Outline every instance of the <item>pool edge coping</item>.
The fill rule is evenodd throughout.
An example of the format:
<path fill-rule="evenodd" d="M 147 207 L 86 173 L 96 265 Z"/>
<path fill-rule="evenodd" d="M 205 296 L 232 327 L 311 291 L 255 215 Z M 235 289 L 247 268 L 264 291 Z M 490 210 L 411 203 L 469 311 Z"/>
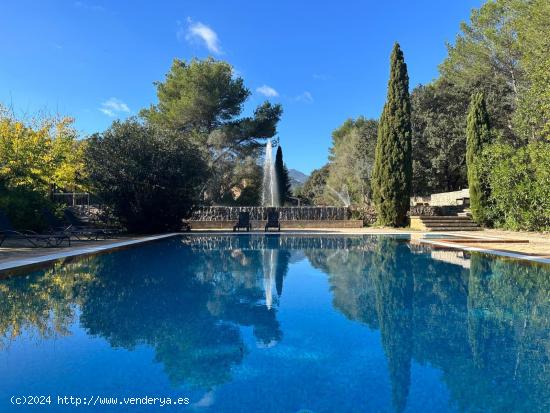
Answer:
<path fill-rule="evenodd" d="M 7 271 L 40 265 L 53 262 L 67 258 L 81 256 L 94 255 L 103 252 L 107 252 L 138 244 L 141 244 L 181 235 L 183 233 L 169 233 L 159 235 L 143 237 L 141 238 L 124 241 L 119 241 L 111 243 L 94 246 L 79 248 L 72 250 L 49 254 L 36 256 L 28 258 L 22 258 L 0 263 L 0 273 Z"/>
<path fill-rule="evenodd" d="M 546 258 L 538 256 L 527 255 L 515 252 L 504 251 L 500 250 L 489 249 L 453 243 L 431 240 L 422 240 L 422 243 L 443 247 L 448 248 L 457 249 L 469 252 L 476 252 L 503 257 L 515 259 L 546 264 L 550 264 L 550 258 Z"/>

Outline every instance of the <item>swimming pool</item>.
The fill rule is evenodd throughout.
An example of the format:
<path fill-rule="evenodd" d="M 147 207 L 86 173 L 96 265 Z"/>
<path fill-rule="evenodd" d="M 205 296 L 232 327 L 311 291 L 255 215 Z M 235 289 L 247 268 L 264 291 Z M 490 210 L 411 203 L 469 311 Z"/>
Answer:
<path fill-rule="evenodd" d="M 189 401 L 163 410 L 214 412 L 431 412 L 464 411 L 542 412 L 550 411 L 550 267 L 474 254 L 468 255 L 409 243 L 407 236 L 185 235 L 111 253 L 54 264 L 36 272 L 0 279 L 0 412 L 50 412 L 79 410 L 125 412 L 158 411 L 161 402 L 149 403 L 147 397 Z M 28 403 L 28 396 L 51 396 L 49 405 L 12 405 L 15 396 Z M 80 398 L 79 408 L 63 396 Z"/>

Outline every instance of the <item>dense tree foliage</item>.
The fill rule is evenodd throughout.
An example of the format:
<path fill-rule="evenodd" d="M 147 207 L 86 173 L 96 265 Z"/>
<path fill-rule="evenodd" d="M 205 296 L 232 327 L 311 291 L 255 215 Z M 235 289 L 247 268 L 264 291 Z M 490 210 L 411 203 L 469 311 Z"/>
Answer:
<path fill-rule="evenodd" d="M 221 179 L 216 181 L 219 188 L 227 188 L 224 190 L 220 191 L 220 195 L 219 202 L 225 205 L 242 206 L 253 206 L 261 204 L 261 196 L 263 176 L 263 168 L 258 164 L 258 160 L 254 156 L 249 156 L 237 162 L 233 165 L 227 165 L 227 171 L 226 180 Z M 211 176 L 210 179 L 216 178 Z"/>
<path fill-rule="evenodd" d="M 467 138 L 466 159 L 468 171 L 468 180 L 470 199 L 470 205 L 473 219 L 479 223 L 487 224 L 488 220 L 486 215 L 488 208 L 488 203 L 490 192 L 489 184 L 485 175 L 480 174 L 475 165 L 479 160 L 483 150 L 491 141 L 491 134 L 489 121 L 484 98 L 482 93 L 476 93 L 472 97 L 467 120 Z"/>
<path fill-rule="evenodd" d="M 469 23 L 463 23 L 454 44 L 448 46 L 448 56 L 441 65 L 439 79 L 426 86 L 419 86 L 411 93 L 413 134 L 413 193 L 419 195 L 459 189 L 467 186 L 466 150 L 467 116 L 470 97 L 476 93 L 483 93 L 494 143 L 487 148 L 486 153 L 498 154 L 517 148 L 519 158 L 529 158 L 528 169 L 541 170 L 544 166 L 534 164 L 539 158 L 526 155 L 532 151 L 525 146 L 532 146 L 534 142 L 542 142 L 537 148 L 545 154 L 550 143 L 550 62 L 549 57 L 550 3 L 544 0 L 490 0 L 472 12 Z M 512 228 L 543 229 L 533 225 L 541 220 L 532 219 L 544 209 L 544 202 L 535 201 L 542 192 L 528 194 L 523 188 L 544 188 L 550 185 L 537 173 L 524 173 L 521 178 L 522 186 L 509 182 L 507 194 L 511 200 L 524 196 L 527 201 L 514 203 L 514 219 L 503 208 L 509 203 L 491 196 L 488 204 L 477 210 L 477 215 L 484 214 L 496 225 Z M 493 162 L 488 161 L 480 171 L 490 183 L 488 190 L 495 186 L 502 190 L 501 181 L 504 171 Z M 477 195 L 477 188 L 473 187 L 474 199 Z M 495 217 L 497 210 L 504 215 Z M 476 172 L 468 168 L 469 173 Z M 533 196 L 533 202 L 528 201 Z"/>
<path fill-rule="evenodd" d="M 7 214 L 15 227 L 21 229 L 43 230 L 45 226 L 41 212 L 42 208 L 52 208 L 49 195 L 54 189 L 72 191 L 85 189 L 84 180 L 86 172 L 83 166 L 83 154 L 85 143 L 77 140 L 77 134 L 72 125 L 73 119 L 48 117 L 32 121 L 17 120 L 10 112 L 0 106 L 0 206 Z"/>
<path fill-rule="evenodd" d="M 412 111 L 411 115 L 412 131 L 413 167 L 413 195 L 428 195 L 432 193 L 452 191 L 467 187 L 465 156 L 465 137 L 466 120 L 464 115 L 467 111 L 469 99 L 467 92 L 443 80 L 431 84 L 417 87 L 411 92 L 411 101 Z"/>
<path fill-rule="evenodd" d="M 374 156 L 376 144 L 378 121 L 360 117 L 356 119 L 348 119 L 337 129 L 333 131 L 329 159 L 329 175 L 327 179 L 327 185 L 337 191 L 348 190 L 350 197 L 350 201 L 354 204 L 364 204 L 372 198 L 372 192 L 370 183 L 374 161 Z"/>
<path fill-rule="evenodd" d="M 548 137 L 550 118 L 550 93 L 548 48 L 550 44 L 547 34 L 550 26 L 550 4 L 544 0 L 494 0 L 486 2 L 480 9 L 473 9 L 469 24 L 463 23 L 455 44 L 449 47 L 449 55 L 441 66 L 441 77 L 462 89 L 471 91 L 480 90 L 485 94 L 489 114 L 501 142 L 517 145 L 531 141 L 543 140 Z"/>
<path fill-rule="evenodd" d="M 440 66 L 441 78 L 458 88 L 468 92 L 466 99 L 476 90 L 484 93 L 490 117 L 494 122 L 493 127 L 499 134 L 502 140 L 513 143 L 518 141 L 518 137 L 512 126 L 512 116 L 517 104 L 517 96 L 519 85 L 524 79 L 524 70 L 520 64 L 521 51 L 516 39 L 517 35 L 514 22 L 518 13 L 517 6 L 524 1 L 510 0 L 487 1 L 480 9 L 472 10 L 469 24 L 462 23 L 461 32 L 457 37 L 454 45 L 448 45 L 448 56 Z"/>
<path fill-rule="evenodd" d="M 274 167 L 277 180 L 279 200 L 278 204 L 282 206 L 288 201 L 290 196 L 292 196 L 290 179 L 288 171 L 283 159 L 283 154 L 281 146 L 279 145 L 276 152 Z"/>
<path fill-rule="evenodd" d="M 326 191 L 326 184 L 329 174 L 329 166 L 328 164 L 319 169 L 313 170 L 309 177 L 296 195 L 306 203 L 314 205 L 330 205 L 331 201 L 327 198 Z"/>
<path fill-rule="evenodd" d="M 203 143 L 207 144 L 208 134 L 230 122 L 241 113 L 243 103 L 250 96 L 250 91 L 244 87 L 243 78 L 234 78 L 231 66 L 224 62 L 218 62 L 213 59 L 202 60 L 193 60 L 189 63 L 175 59 L 170 70 L 167 74 L 164 82 L 156 82 L 158 104 L 142 111 L 141 115 L 152 123 L 161 125 L 167 128 L 183 132 L 205 134 L 196 138 L 204 139 Z"/>
<path fill-rule="evenodd" d="M 549 25 L 550 7 L 546 1 L 504 0 L 487 1 L 480 9 L 473 9 L 470 22 L 461 24 L 461 31 L 454 44 L 448 46 L 449 51 L 448 56 L 440 66 L 441 76 L 431 86 L 449 91 L 454 95 L 451 99 L 436 104 L 427 110 L 442 115 L 449 111 L 446 103 L 457 105 L 459 109 L 467 107 L 471 94 L 477 91 L 483 91 L 494 131 L 499 141 L 517 146 L 531 140 L 540 140 L 545 138 L 544 127 L 549 118 L 550 108 L 545 105 L 544 101 L 550 94 L 550 84 L 547 80 L 550 64 L 546 51 L 550 42 L 545 34 Z M 465 138 L 465 131 L 456 130 L 449 128 L 452 139 Z M 465 119 L 466 110 L 450 112 L 451 118 Z M 416 106 L 415 111 L 425 112 L 420 106 Z"/>
<path fill-rule="evenodd" d="M 409 91 L 409 82 L 406 64 L 400 46 L 396 43 L 392 52 L 390 62 L 390 78 L 388 84 L 388 93 L 378 128 L 378 135 L 372 181 L 374 202 L 377 209 L 379 223 L 383 225 L 402 226 L 406 224 L 406 215 L 409 209 L 412 181 L 411 114 Z"/>
<path fill-rule="evenodd" d="M 249 158 L 258 159 L 261 140 L 273 137 L 276 132 L 276 126 L 282 114 L 281 106 L 266 102 L 258 106 L 251 117 L 239 117 L 250 92 L 244 85 L 243 79 L 235 75 L 230 64 L 209 58 L 205 60 L 194 59 L 189 62 L 176 59 L 163 82 L 156 82 L 158 104 L 141 111 L 141 116 L 152 124 L 172 131 L 191 140 L 203 153 L 209 164 L 209 178 L 203 190 L 204 200 L 212 202 L 218 202 L 227 197 L 234 185 L 238 174 L 242 174 L 243 168 L 236 172 L 242 162 L 247 163 Z"/>
<path fill-rule="evenodd" d="M 532 0 L 518 6 L 520 12 L 516 22 L 518 48 L 522 51 L 520 63 L 524 71 L 524 82 L 518 86 L 518 101 L 517 110 L 515 114 L 514 123 L 519 134 L 529 141 L 550 140 L 550 37 L 547 33 L 550 29 L 550 3 L 546 0 Z"/>
<path fill-rule="evenodd" d="M 124 122 L 116 121 L 108 130 L 89 139 L 86 152 L 86 165 L 93 188 L 114 210 L 123 225 L 131 231 L 148 232 L 181 228 L 181 220 L 199 200 L 200 189 L 207 177 L 207 165 L 197 147 L 186 138 L 157 127 L 141 123 L 133 118 Z"/>

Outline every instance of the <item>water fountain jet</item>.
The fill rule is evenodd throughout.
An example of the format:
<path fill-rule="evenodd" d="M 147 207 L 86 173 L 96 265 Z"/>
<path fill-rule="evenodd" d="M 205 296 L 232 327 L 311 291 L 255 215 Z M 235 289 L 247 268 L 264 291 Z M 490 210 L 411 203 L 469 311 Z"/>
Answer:
<path fill-rule="evenodd" d="M 330 191 L 333 195 L 336 195 L 336 198 L 342 203 L 345 208 L 349 207 L 351 203 L 350 197 L 346 186 L 344 185 L 341 192 L 336 191 L 336 190 L 327 184 L 326 186 Z"/>
<path fill-rule="evenodd" d="M 262 206 L 267 207 L 275 207 L 280 206 L 279 201 L 278 185 L 273 156 L 273 149 L 271 140 L 268 140 L 266 144 L 264 161 L 263 174 L 262 197 Z"/>

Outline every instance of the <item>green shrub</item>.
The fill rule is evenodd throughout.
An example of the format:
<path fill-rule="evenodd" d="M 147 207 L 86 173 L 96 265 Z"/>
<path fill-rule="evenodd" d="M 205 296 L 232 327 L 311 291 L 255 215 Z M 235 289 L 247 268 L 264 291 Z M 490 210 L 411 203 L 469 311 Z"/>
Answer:
<path fill-rule="evenodd" d="M 491 193 L 487 207 L 487 217 L 498 227 L 515 230 L 549 231 L 550 225 L 550 143 L 533 143 L 518 149 L 509 145 L 501 144 L 489 145 L 484 151 L 476 166 L 480 174 L 486 176 L 491 189 Z"/>
<path fill-rule="evenodd" d="M 18 230 L 32 230 L 40 232 L 48 228 L 43 218 L 42 209 L 47 208 L 54 209 L 53 205 L 42 193 L 30 190 L 24 187 L 19 187 L 11 189 L 7 189 L 0 185 L 0 207 L 6 214 L 10 220 L 14 228 Z"/>
<path fill-rule="evenodd" d="M 198 201 L 203 187 L 208 176 L 208 170 L 200 150 L 181 135 L 176 135 L 164 130 L 141 123 L 135 119 L 130 119 L 124 122 L 115 121 L 110 128 L 103 133 L 90 138 L 86 150 L 86 166 L 89 173 L 90 182 L 97 194 L 111 207 L 123 226 L 132 232 L 152 232 L 181 229 L 181 221 Z"/>

